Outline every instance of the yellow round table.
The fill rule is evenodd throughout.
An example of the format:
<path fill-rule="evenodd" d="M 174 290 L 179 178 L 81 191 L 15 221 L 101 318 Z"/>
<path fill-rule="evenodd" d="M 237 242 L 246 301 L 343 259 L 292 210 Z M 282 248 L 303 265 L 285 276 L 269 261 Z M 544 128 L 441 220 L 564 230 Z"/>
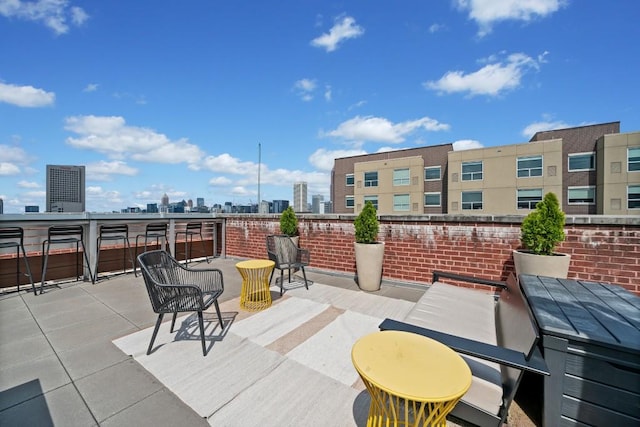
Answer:
<path fill-rule="evenodd" d="M 382 426 L 446 426 L 446 416 L 470 387 L 472 375 L 468 365 L 458 354 L 448 347 L 436 341 L 417 334 L 399 331 L 381 331 L 365 336 L 356 341 L 352 349 L 352 361 L 371 396 L 367 427 Z"/>
<path fill-rule="evenodd" d="M 270 307 L 272 303 L 271 294 L 269 288 L 269 277 L 275 265 L 274 261 L 268 260 L 249 260 L 236 263 L 236 267 L 242 278 L 242 283 L 240 299 L 240 307 L 244 309 L 252 311 L 261 310 Z"/>

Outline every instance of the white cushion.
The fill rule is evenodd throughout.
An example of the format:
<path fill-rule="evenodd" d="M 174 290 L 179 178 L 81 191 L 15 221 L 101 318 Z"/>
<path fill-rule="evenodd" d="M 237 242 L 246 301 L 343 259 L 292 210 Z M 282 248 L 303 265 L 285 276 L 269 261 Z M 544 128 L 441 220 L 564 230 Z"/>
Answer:
<path fill-rule="evenodd" d="M 493 295 L 483 291 L 435 282 L 425 293 L 407 315 L 404 322 L 445 333 L 490 344 L 497 345 L 495 326 L 495 301 Z M 462 400 L 485 411 L 497 414 L 502 404 L 502 386 L 500 365 L 468 356 L 463 356 L 473 373 L 472 384 L 468 392 L 463 396 Z"/>

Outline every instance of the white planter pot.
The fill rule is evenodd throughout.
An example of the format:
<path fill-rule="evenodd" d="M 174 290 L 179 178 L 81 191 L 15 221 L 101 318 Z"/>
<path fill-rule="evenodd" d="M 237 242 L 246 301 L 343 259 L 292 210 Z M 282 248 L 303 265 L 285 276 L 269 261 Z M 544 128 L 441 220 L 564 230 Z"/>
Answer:
<path fill-rule="evenodd" d="M 382 278 L 382 269 L 384 254 L 384 242 L 379 242 L 373 244 L 355 243 L 355 252 L 357 275 L 357 283 L 361 290 L 368 291 L 379 291 Z"/>
<path fill-rule="evenodd" d="M 526 251 L 514 250 L 513 254 L 515 269 L 517 275 L 526 274 L 562 278 L 567 278 L 570 262 L 570 255 L 555 253 L 551 256 L 537 255 Z"/>

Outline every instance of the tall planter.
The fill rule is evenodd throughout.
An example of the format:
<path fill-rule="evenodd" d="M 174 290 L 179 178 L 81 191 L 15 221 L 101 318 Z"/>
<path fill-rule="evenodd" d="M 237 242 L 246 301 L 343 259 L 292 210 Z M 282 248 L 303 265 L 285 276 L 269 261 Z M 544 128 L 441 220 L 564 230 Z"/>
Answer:
<path fill-rule="evenodd" d="M 357 283 L 360 289 L 364 291 L 379 291 L 382 278 L 382 270 L 384 254 L 384 242 L 377 242 L 375 243 L 354 243 L 355 247 L 355 252 L 357 276 Z"/>
<path fill-rule="evenodd" d="M 566 254 L 555 253 L 547 256 L 537 255 L 528 251 L 518 250 L 514 250 L 513 254 L 515 270 L 517 274 L 526 274 L 562 278 L 567 278 L 570 264 L 570 256 Z"/>

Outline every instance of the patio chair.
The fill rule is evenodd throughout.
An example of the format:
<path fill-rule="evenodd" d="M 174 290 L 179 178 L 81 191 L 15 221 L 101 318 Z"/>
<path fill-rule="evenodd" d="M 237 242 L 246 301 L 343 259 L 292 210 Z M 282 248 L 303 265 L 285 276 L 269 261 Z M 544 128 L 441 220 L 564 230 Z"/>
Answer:
<path fill-rule="evenodd" d="M 142 240 L 144 244 L 143 252 L 147 252 L 147 244 L 150 239 L 155 239 L 155 245 L 161 249 L 160 245 L 161 243 L 168 244 L 167 229 L 167 223 L 148 223 L 145 228 L 145 233 L 140 234 L 136 235 L 135 252 L 136 258 L 138 255 L 139 239 L 143 239 Z M 138 265 L 134 264 L 134 274 L 137 278 L 137 266 Z"/>
<path fill-rule="evenodd" d="M 168 313 L 173 314 L 170 331 L 173 332 L 178 312 L 197 312 L 199 324 L 203 355 L 207 355 L 204 334 L 203 311 L 207 310 L 211 305 L 215 306 L 220 327 L 224 331 L 224 326 L 217 298 L 224 292 L 223 273 L 218 269 L 190 269 L 183 266 L 168 253 L 162 250 L 156 250 L 143 253 L 137 257 L 149 296 L 153 310 L 158 316 L 150 343 L 146 354 L 150 354 L 164 315 Z"/>
<path fill-rule="evenodd" d="M 177 247 L 177 243 L 180 235 L 184 235 L 185 241 L 185 266 L 188 265 L 189 259 L 189 247 L 192 246 L 193 236 L 199 236 L 202 248 L 202 252 L 205 256 L 206 262 L 209 263 L 210 261 L 207 252 L 205 241 L 202 233 L 202 229 L 203 225 L 202 222 L 190 222 L 186 224 L 186 225 L 184 230 L 177 231 L 175 234 L 176 247 L 175 252 L 176 257 L 178 251 Z"/>
<path fill-rule="evenodd" d="M 84 243 L 84 230 L 82 225 L 70 225 L 68 226 L 53 226 L 49 227 L 47 237 L 42 244 L 42 253 L 44 259 L 42 269 L 40 291 L 42 295 L 46 277 L 50 247 L 52 245 L 66 245 L 75 244 L 75 251 L 76 281 L 81 275 L 79 267 L 82 266 L 82 262 L 78 260 L 81 246 L 82 250 L 82 255 L 85 260 L 90 280 L 95 284 L 95 278 L 91 271 L 91 268 Z"/>
<path fill-rule="evenodd" d="M 298 248 L 292 240 L 287 235 L 269 235 L 266 239 L 268 258 L 276 263 L 270 277 L 269 283 L 271 283 L 275 269 L 280 269 L 280 295 L 283 295 L 283 276 L 284 270 L 288 270 L 288 280 L 291 284 L 291 270 L 301 270 L 304 278 L 305 287 L 308 291 L 308 284 L 304 267 L 309 265 L 310 261 L 310 255 L 307 249 Z"/>
<path fill-rule="evenodd" d="M 22 252 L 22 256 L 26 269 L 26 275 L 30 281 L 34 295 L 37 295 L 36 290 L 27 255 L 25 251 L 24 242 L 24 230 L 20 227 L 0 227 L 0 248 L 16 248 L 16 280 L 17 290 L 20 291 L 20 249 Z"/>
<path fill-rule="evenodd" d="M 95 277 L 94 280 L 98 281 L 99 265 L 100 255 L 101 251 L 100 249 L 103 241 L 118 241 L 122 240 L 123 244 L 123 272 L 126 272 L 126 261 L 127 253 L 133 269 L 135 269 L 135 262 L 132 253 L 128 236 L 128 224 L 118 224 L 116 225 L 101 225 L 99 231 L 99 235 L 97 239 L 97 245 L 96 262 L 94 270 Z"/>

